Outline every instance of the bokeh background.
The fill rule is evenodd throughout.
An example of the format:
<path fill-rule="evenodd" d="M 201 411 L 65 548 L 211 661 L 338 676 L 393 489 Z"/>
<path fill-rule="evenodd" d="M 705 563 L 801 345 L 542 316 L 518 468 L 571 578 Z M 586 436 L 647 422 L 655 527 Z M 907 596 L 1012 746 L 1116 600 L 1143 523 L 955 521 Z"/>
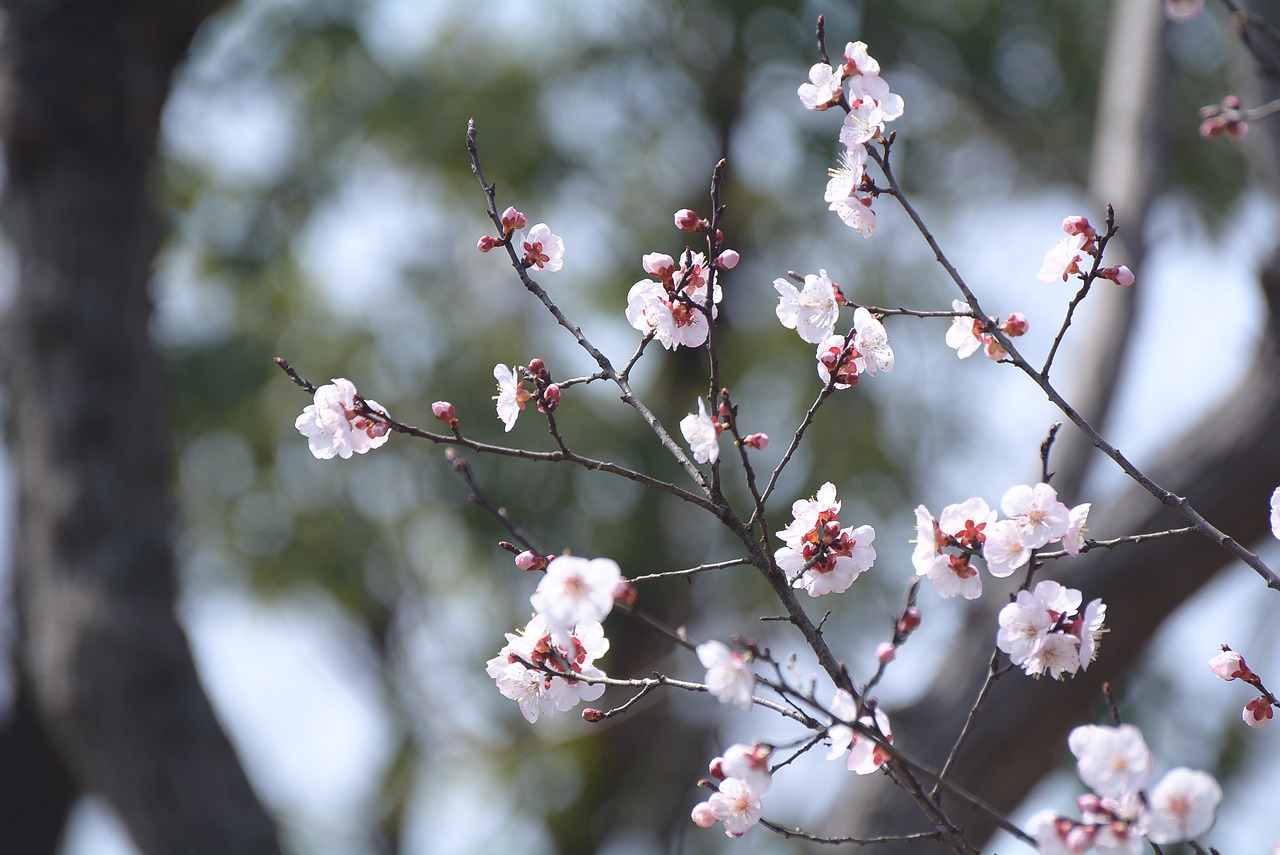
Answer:
<path fill-rule="evenodd" d="M 686 695 L 653 695 L 624 717 L 591 727 L 573 713 L 529 727 L 482 669 L 528 613 L 533 584 L 496 545 L 506 535 L 476 506 L 438 447 L 396 436 L 381 450 L 351 461 L 314 461 L 292 423 L 308 400 L 271 362 L 280 354 L 316 383 L 345 376 L 402 420 L 431 428 L 430 402 L 452 400 L 469 437 L 550 449 L 532 410 L 505 436 L 492 408 L 492 367 L 542 357 L 559 379 L 592 372 L 590 360 L 521 287 L 502 257 L 473 249 L 490 227 L 463 142 L 470 117 L 501 208 L 512 203 L 565 238 L 566 268 L 539 281 L 617 364 L 639 341 L 622 314 L 643 253 L 684 249 L 670 214 L 683 206 L 706 212 L 711 166 L 727 156 L 725 239 L 744 259 L 724 280 L 721 366 L 745 427 L 775 440 L 756 460 L 771 467 L 819 387 L 810 347 L 775 322 L 773 278 L 827 269 L 851 299 L 874 305 L 948 309 L 954 290 L 903 213 L 882 198 L 877 236 L 866 242 L 827 213 L 821 195 L 838 146 L 839 115 L 804 112 L 794 93 L 815 60 L 814 21 L 825 12 L 830 49 L 863 39 L 906 104 L 894 152 L 898 173 L 940 241 L 991 311 L 1029 315 L 1028 351 L 1043 354 L 1071 291 L 1039 285 L 1033 276 L 1068 213 L 1102 222 L 1106 188 L 1089 195 L 1107 140 L 1130 126 L 1106 95 L 1145 89 L 1137 72 L 1108 65 L 1107 42 L 1147 16 L 1162 58 L 1137 161 L 1156 171 L 1131 217 L 1118 213 L 1144 298 L 1118 333 L 1107 322 L 1131 311 L 1091 297 L 1061 356 L 1057 379 L 1070 394 L 1117 382 L 1107 430 L 1139 465 L 1152 465 L 1233 397 L 1269 322 L 1257 276 L 1275 242 L 1274 141 L 1259 128 L 1241 145 L 1196 136 L 1197 108 L 1249 85 L 1251 66 L 1221 9 L 1166 30 L 1155 2 L 792 2 L 643 0 L 552 4 L 402 0 L 241 0 L 209 11 L 173 78 L 146 181 L 166 230 L 150 283 L 149 337 L 163 357 L 168 396 L 163 418 L 175 505 L 176 608 L 204 688 L 287 852 L 303 854 L 781 852 L 797 848 L 759 829 L 734 843 L 687 820 L 707 761 L 734 740 L 796 738 L 782 723 Z M 942 342 L 947 322 L 900 318 L 888 324 L 898 366 L 833 400 L 782 480 L 771 511 L 781 528 L 791 501 L 835 481 L 850 524 L 874 524 L 880 560 L 847 596 L 813 605 L 840 655 L 864 677 L 909 583 L 913 512 L 1037 479 L 1039 443 L 1056 417 L 1030 385 L 980 356 L 960 364 Z M 1213 680 L 1203 663 L 1227 640 L 1263 675 L 1279 675 L 1274 601 L 1251 572 L 1231 566 L 1132 654 L 1115 685 L 1128 715 L 1147 730 L 1159 767 L 1212 768 L 1228 790 L 1224 818 L 1210 840 L 1226 851 L 1261 851 L 1280 831 L 1263 807 L 1275 783 L 1275 735 L 1240 725 L 1244 693 Z M 601 473 L 469 455 L 482 487 L 546 550 L 615 558 L 629 577 L 737 556 L 726 534 L 679 502 Z M 798 639 L 758 617 L 777 613 L 764 582 L 741 568 L 642 588 L 640 606 L 699 639 L 750 634 L 785 657 Z M 597 384 L 568 392 L 557 418 L 576 449 L 680 482 L 682 475 L 633 412 Z M 108 786 L 86 784 L 74 761 L 60 800 L 66 828 L 47 851 L 73 855 L 132 855 L 140 849 Z M 968 606 L 921 591 L 925 626 L 902 652 L 879 696 L 888 710 L 925 700 Z M 780 777 L 765 806 L 768 818 L 819 829 L 848 806 L 842 775 L 814 756 Z M 650 350 L 635 373 L 652 411 L 673 427 L 707 385 L 702 354 Z M 695 658 L 622 615 L 609 618 L 609 674 L 700 677 Z M 1058 769 L 1015 816 L 1046 806 L 1072 813 L 1075 786 L 1062 739 L 1042 739 L 1028 726 L 1025 750 L 1056 759 Z M 1104 507 L 1124 479 L 1082 455 L 1065 501 Z M 1250 543 L 1265 529 L 1265 500 L 1254 519 L 1213 520 Z M 6 302 L 24 289 L 21 247 L 11 247 Z M 17 663 L 24 644 L 15 597 L 6 640 Z M 9 424 L 25 419 L 21 393 L 4 398 Z M 19 782 L 31 770 L 0 755 L 0 773 Z M 8 673 L 10 721 L 20 695 L 17 665 Z M 1095 514 L 1093 536 L 1126 535 Z M 1120 339 L 1124 362 L 1094 366 Z"/>

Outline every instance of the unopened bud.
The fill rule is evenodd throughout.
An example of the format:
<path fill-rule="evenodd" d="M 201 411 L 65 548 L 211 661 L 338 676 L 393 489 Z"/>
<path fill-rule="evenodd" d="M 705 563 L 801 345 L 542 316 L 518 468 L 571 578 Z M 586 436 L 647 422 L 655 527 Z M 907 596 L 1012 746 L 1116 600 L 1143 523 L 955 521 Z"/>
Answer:
<path fill-rule="evenodd" d="M 717 256 L 715 263 L 718 268 L 725 271 L 730 270 L 736 267 L 740 260 L 740 256 L 737 251 L 730 249 L 726 249 Z"/>
<path fill-rule="evenodd" d="M 709 763 L 709 772 L 716 780 L 723 780 L 727 777 L 723 769 L 724 757 L 716 757 Z"/>
<path fill-rule="evenodd" d="M 548 563 L 546 559 L 535 552 L 531 550 L 525 550 L 517 555 L 515 559 L 516 566 L 522 570 L 529 572 L 541 570 L 545 569 Z"/>
<path fill-rule="evenodd" d="M 1246 703 L 1242 713 L 1243 722 L 1252 728 L 1260 728 L 1266 725 L 1272 718 L 1274 714 L 1273 708 L 1265 696 L 1260 696 Z"/>
<path fill-rule="evenodd" d="M 580 713 L 584 721 L 592 723 L 599 722 L 605 718 L 605 713 L 599 709 L 587 707 Z"/>
<path fill-rule="evenodd" d="M 1238 653 L 1224 646 L 1224 650 L 1210 659 L 1208 663 L 1213 674 L 1226 681 L 1238 679 L 1249 681 L 1256 676 L 1248 667 L 1243 657 Z"/>
<path fill-rule="evenodd" d="M 664 279 L 669 278 L 675 269 L 675 261 L 670 255 L 662 253 L 649 253 L 642 256 L 642 267 L 648 274 Z"/>
<path fill-rule="evenodd" d="M 709 224 L 704 221 L 691 209 L 686 208 L 676 211 L 674 217 L 674 224 L 679 230 L 687 232 L 704 232 L 709 228 Z"/>
<path fill-rule="evenodd" d="M 1065 217 L 1062 227 L 1064 232 L 1069 235 L 1075 235 L 1079 234 L 1091 238 L 1096 235 L 1096 231 L 1085 216 L 1077 215 Z"/>
<path fill-rule="evenodd" d="M 638 591 L 635 586 L 628 581 L 624 579 L 617 583 L 613 592 L 613 597 L 616 603 L 626 606 L 630 606 L 634 605 L 638 598 Z"/>
<path fill-rule="evenodd" d="M 530 373 L 536 376 L 541 376 L 545 374 L 547 370 L 543 360 L 535 357 L 529 361 L 527 367 Z"/>
<path fill-rule="evenodd" d="M 1078 808 L 1082 814 L 1087 814 L 1091 813 L 1095 814 L 1107 812 L 1103 804 L 1103 798 L 1093 793 L 1088 793 L 1078 797 L 1077 802 Z"/>
<path fill-rule="evenodd" d="M 764 433 L 753 433 L 743 438 L 743 444 L 756 450 L 762 450 L 768 446 L 769 442 L 769 437 Z"/>
<path fill-rule="evenodd" d="M 701 828 L 709 828 L 715 825 L 718 820 L 712 807 L 709 802 L 701 802 L 694 807 L 691 814 L 692 821 Z"/>
<path fill-rule="evenodd" d="M 1105 268 L 1099 271 L 1099 276 L 1112 281 L 1123 286 L 1129 286 L 1135 283 L 1135 277 L 1131 270 L 1125 265 Z"/>
<path fill-rule="evenodd" d="M 883 642 L 876 648 L 876 658 L 880 663 L 885 664 L 891 662 L 895 658 L 896 652 L 896 648 L 894 644 L 890 642 Z"/>
<path fill-rule="evenodd" d="M 508 235 L 517 230 L 524 228 L 527 224 L 527 217 L 512 206 L 507 208 L 501 215 L 501 219 L 504 235 Z"/>
<path fill-rule="evenodd" d="M 984 334 L 983 339 L 984 351 L 986 356 L 993 361 L 1000 361 L 1008 356 L 1007 350 L 992 336 Z"/>
<path fill-rule="evenodd" d="M 1025 315 L 1016 312 L 1010 314 L 1007 319 L 1003 322 L 1000 328 L 1002 332 L 1011 337 L 1018 337 L 1023 335 L 1029 330 L 1029 322 Z"/>
<path fill-rule="evenodd" d="M 912 632 L 920 625 L 922 618 L 921 613 L 917 607 L 913 606 L 908 606 L 904 611 L 898 622 L 897 629 L 899 634 L 904 636 Z"/>
<path fill-rule="evenodd" d="M 443 401 L 437 401 L 432 403 L 431 408 L 434 416 L 447 424 L 449 428 L 456 431 L 459 425 L 455 409 L 451 402 Z"/>
<path fill-rule="evenodd" d="M 491 235 L 482 235 L 477 242 L 477 250 L 483 253 L 488 252 L 498 246 L 502 245 L 502 240 Z"/>

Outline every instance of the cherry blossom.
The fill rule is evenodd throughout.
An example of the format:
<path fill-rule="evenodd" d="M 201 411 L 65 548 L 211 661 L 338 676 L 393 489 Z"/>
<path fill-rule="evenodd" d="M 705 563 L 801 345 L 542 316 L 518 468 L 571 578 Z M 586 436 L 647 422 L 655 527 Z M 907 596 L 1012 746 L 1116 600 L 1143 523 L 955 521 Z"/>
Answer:
<path fill-rule="evenodd" d="M 824 384 L 830 383 L 833 371 L 836 378 L 834 389 L 846 389 L 858 384 L 860 372 L 865 364 L 855 345 L 850 344 L 844 335 L 836 334 L 819 343 L 816 353 L 818 375 Z"/>
<path fill-rule="evenodd" d="M 1067 281 L 1068 277 L 1081 272 L 1079 266 L 1084 256 L 1082 249 L 1089 239 L 1084 234 L 1073 234 L 1059 240 L 1046 254 L 1041 268 L 1036 277 L 1042 284 L 1052 284 L 1058 281 Z"/>
<path fill-rule="evenodd" d="M 517 702 L 524 717 L 532 724 L 542 715 L 550 717 L 573 708 L 581 701 L 595 700 L 603 694 L 604 685 L 551 674 L 539 669 L 544 667 L 566 674 L 577 674 L 587 678 L 601 678 L 605 675 L 592 662 L 607 651 L 609 644 L 599 623 L 584 623 L 574 627 L 563 645 L 555 639 L 557 634 L 542 615 L 535 614 L 528 624 L 516 634 L 507 633 L 507 644 L 487 664 L 486 670 L 504 696 Z"/>
<path fill-rule="evenodd" d="M 602 621 L 613 609 L 615 589 L 623 578 L 618 564 L 609 558 L 585 559 L 577 556 L 561 555 L 551 560 L 544 575 L 531 599 L 531 603 L 536 612 L 543 617 L 553 630 L 568 631 L 578 624 Z"/>
<path fill-rule="evenodd" d="M 762 818 L 763 813 L 759 795 L 746 782 L 736 778 L 726 778 L 720 784 L 719 790 L 710 797 L 706 805 L 716 820 L 723 823 L 726 836 L 733 838 L 740 837 Z"/>
<path fill-rule="evenodd" d="M 1273 537 L 1280 538 L 1280 486 L 1271 494 L 1270 503 L 1270 526 Z"/>
<path fill-rule="evenodd" d="M 980 550 L 986 539 L 986 530 L 995 520 L 996 514 L 983 499 L 977 497 L 945 507 L 937 522 L 923 505 L 916 508 L 916 545 L 912 559 L 917 575 L 926 576 L 933 582 L 936 594 L 944 598 L 962 596 L 966 599 L 975 599 L 981 596 L 982 584 L 976 568 L 972 566 L 970 552 L 946 553 L 944 549 L 950 547 L 966 550 Z"/>
<path fill-rule="evenodd" d="M 532 267 L 549 272 L 559 271 L 563 265 L 564 244 L 561 238 L 551 232 L 546 223 L 538 223 L 530 228 L 527 236 L 521 236 L 517 242 L 523 252 L 523 263 L 525 267 Z"/>
<path fill-rule="evenodd" d="M 813 499 L 796 501 L 793 505 L 793 522 L 777 535 L 787 544 L 774 552 L 777 565 L 793 584 L 804 588 L 812 597 L 844 592 L 860 574 L 872 566 L 877 554 L 871 544 L 875 538 L 874 528 L 867 526 L 842 528 L 837 517 L 840 507 L 834 486 L 828 482 L 822 486 Z"/>
<path fill-rule="evenodd" d="M 708 415 L 703 398 L 697 398 L 698 413 L 685 416 L 680 423 L 681 432 L 689 444 L 695 460 L 699 463 L 714 463 L 718 460 L 719 450 L 719 436 L 721 429 L 719 424 Z"/>
<path fill-rule="evenodd" d="M 690 252 L 683 255 L 678 266 L 670 256 L 655 253 L 644 256 L 644 265 L 647 272 L 660 277 L 661 281 L 646 279 L 634 284 L 628 294 L 626 317 L 632 327 L 646 334 L 652 333 L 669 350 L 680 346 L 697 347 L 707 341 L 708 323 L 702 307 L 706 307 L 708 286 L 707 265 L 703 254 Z M 723 296 L 718 282 L 712 294 L 711 314 L 714 318 L 718 312 L 716 305 Z"/>
<path fill-rule="evenodd" d="M 1173 843 L 1196 838 L 1208 832 L 1215 823 L 1217 808 L 1222 798 L 1222 791 L 1216 780 L 1206 772 L 1177 767 L 1169 771 L 1151 791 L 1145 821 L 1146 835 L 1151 842 L 1158 844 Z"/>
<path fill-rule="evenodd" d="M 998 578 L 1005 578 L 1027 563 L 1030 559 L 1031 549 L 1024 544 L 1018 524 L 1015 520 L 1005 519 L 996 522 L 987 527 L 983 552 L 983 556 L 992 575 Z"/>
<path fill-rule="evenodd" d="M 802 103 L 807 109 L 819 111 L 825 110 L 838 103 L 842 92 L 843 76 L 827 63 L 819 63 L 812 66 L 809 72 L 809 82 L 800 85 L 797 93 Z"/>
<path fill-rule="evenodd" d="M 790 280 L 783 278 L 775 279 L 773 285 L 779 296 L 776 314 L 783 327 L 796 330 L 803 341 L 816 344 L 831 336 L 838 319 L 843 297 L 838 286 L 829 277 L 824 268 L 817 274 L 806 274 L 803 289 L 798 289 Z"/>
<path fill-rule="evenodd" d="M 1068 516 L 1068 527 L 1062 539 L 1063 547 L 1069 555 L 1074 556 L 1078 555 L 1085 543 L 1084 533 L 1087 529 L 1087 521 L 1089 512 L 1091 508 L 1091 503 L 1085 503 L 1070 509 Z"/>
<path fill-rule="evenodd" d="M 1033 486 L 1019 485 L 1010 488 L 1003 496 L 1001 506 L 1004 513 L 1016 522 L 1020 542 L 1029 549 L 1037 549 L 1065 535 L 1070 525 L 1070 512 L 1057 498 L 1057 492 L 1048 484 L 1040 483 Z"/>
<path fill-rule="evenodd" d="M 495 398 L 498 418 L 504 423 L 505 431 L 509 432 L 514 426 L 527 401 L 532 397 L 532 393 L 523 387 L 523 379 L 517 368 L 499 364 L 494 367 L 493 375 L 496 381 L 499 394 Z"/>
<path fill-rule="evenodd" d="M 1072 625 L 1072 631 L 1078 635 L 1080 642 L 1078 652 L 1081 670 L 1087 670 L 1088 666 L 1096 659 L 1098 644 L 1098 634 L 1105 632 L 1104 627 L 1106 608 L 1100 599 L 1094 599 L 1086 606 L 1082 615 L 1075 620 Z"/>
<path fill-rule="evenodd" d="M 720 642 L 711 640 L 697 646 L 696 651 L 699 661 L 707 671 L 705 682 L 709 691 L 722 703 L 732 703 L 747 711 L 752 708 L 756 678 L 749 666 L 749 657 L 740 652 L 732 649 Z"/>
<path fill-rule="evenodd" d="M 316 459 L 349 458 L 354 454 L 363 454 L 386 443 L 389 437 L 390 425 L 366 414 L 369 410 L 387 417 L 387 411 L 375 401 L 359 398 L 355 385 L 343 378 L 334 378 L 332 382 L 316 389 L 312 405 L 307 405 L 295 421 L 295 428 L 307 438 L 310 451 Z M 367 409 L 362 408 L 360 400 Z"/>
<path fill-rule="evenodd" d="M 857 706 L 848 692 L 842 689 L 837 691 L 830 710 L 837 720 L 828 729 L 831 747 L 827 755 L 829 761 L 843 756 L 847 769 L 859 775 L 870 774 L 890 758 L 889 754 L 868 736 L 861 735 L 843 721 L 854 721 L 857 711 Z M 889 743 L 894 742 L 888 717 L 878 707 L 873 715 L 865 714 L 857 718 L 858 723 L 880 732 Z"/>
<path fill-rule="evenodd" d="M 1068 746 L 1077 759 L 1077 771 L 1081 780 L 1100 796 L 1117 799 L 1137 793 L 1145 786 L 1152 773 L 1153 759 L 1139 729 L 1132 725 L 1107 726 L 1101 725 L 1083 725 L 1073 729 L 1069 735 Z"/>
<path fill-rule="evenodd" d="M 769 788 L 771 780 L 771 774 L 768 762 L 772 751 L 771 747 L 757 743 L 750 744 L 736 743 L 725 750 L 723 756 L 714 759 L 709 767 L 712 775 L 718 778 L 736 778 L 747 783 L 758 796 L 762 796 Z"/>
<path fill-rule="evenodd" d="M 894 363 L 894 354 L 888 340 L 887 332 L 882 324 L 870 311 L 863 307 L 858 307 L 854 314 L 854 343 L 864 361 L 864 372 L 873 376 L 880 371 L 888 372 L 892 370 Z"/>
<path fill-rule="evenodd" d="M 998 616 L 997 646 L 1029 675 L 1034 676 L 1047 673 L 1054 679 L 1086 669 L 1096 656 L 1097 636 L 1103 633 L 1106 609 L 1101 600 L 1093 600 L 1080 615 L 1082 596 L 1078 590 L 1067 588 L 1052 580 L 1042 580 L 1032 591 L 1020 590 L 1014 601 L 1003 607 Z"/>
<path fill-rule="evenodd" d="M 865 176 L 867 157 L 865 147 L 859 144 L 846 148 L 840 155 L 838 166 L 829 170 L 829 179 L 824 192 L 824 199 L 829 205 L 829 210 L 836 212 L 841 221 L 868 238 L 874 234 L 876 222 L 874 212 L 871 208 L 872 198 L 869 194 L 861 197 L 857 195 Z"/>
<path fill-rule="evenodd" d="M 984 326 L 982 322 L 970 314 L 954 316 L 945 338 L 946 344 L 957 352 L 959 359 L 965 359 L 977 352 L 982 347 Z M 971 311 L 967 302 L 955 298 L 952 302 L 953 311 L 966 313 Z"/>

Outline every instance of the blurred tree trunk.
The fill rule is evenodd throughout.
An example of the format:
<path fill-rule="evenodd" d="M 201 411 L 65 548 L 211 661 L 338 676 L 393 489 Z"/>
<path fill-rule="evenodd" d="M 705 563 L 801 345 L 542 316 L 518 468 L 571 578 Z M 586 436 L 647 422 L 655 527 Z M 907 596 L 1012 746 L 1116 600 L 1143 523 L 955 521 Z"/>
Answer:
<path fill-rule="evenodd" d="M 15 427 L 13 441 L 19 470 L 17 575 L 24 691 L 78 788 L 105 796 L 121 816 L 138 847 L 147 855 L 279 853 L 273 824 L 257 800 L 199 682 L 186 638 L 176 619 L 169 456 L 162 363 L 150 342 L 149 280 L 163 230 L 146 192 L 163 108 L 174 69 L 213 3 L 163 0 L 30 2 L 8 0 L 4 27 L 2 132 L 8 168 L 3 217 L 19 263 L 19 282 L 7 345 Z M 5 811 L 16 822 L 42 807 L 8 803 Z M 6 775 L 35 776 L 34 769 L 3 763 Z"/>

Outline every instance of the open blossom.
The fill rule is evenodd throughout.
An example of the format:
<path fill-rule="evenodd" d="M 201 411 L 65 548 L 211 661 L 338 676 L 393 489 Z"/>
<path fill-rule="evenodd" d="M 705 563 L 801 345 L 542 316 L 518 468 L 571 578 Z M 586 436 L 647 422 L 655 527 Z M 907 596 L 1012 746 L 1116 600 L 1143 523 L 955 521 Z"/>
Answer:
<path fill-rule="evenodd" d="M 773 285 L 779 296 L 779 302 L 776 308 L 777 317 L 784 327 L 796 330 L 804 341 L 817 344 L 831 335 L 837 322 L 843 298 L 838 287 L 823 268 L 818 274 L 806 274 L 803 289 L 797 289 L 793 283 L 784 278 L 775 279 Z"/>
<path fill-rule="evenodd" d="M 837 759 L 843 756 L 847 769 L 861 775 L 870 774 L 890 758 L 889 754 L 868 736 L 859 734 L 849 725 L 837 722 L 828 727 L 828 735 L 831 741 L 831 748 L 826 756 L 828 760 Z M 837 692 L 831 708 L 832 714 L 842 721 L 853 721 L 857 713 L 857 706 L 848 692 L 842 689 Z M 873 716 L 865 713 L 857 719 L 858 723 L 878 730 L 890 744 L 893 740 L 888 716 L 877 707 Z"/>
<path fill-rule="evenodd" d="M 523 387 L 523 379 L 517 369 L 499 363 L 494 369 L 493 375 L 496 380 L 499 394 L 495 397 L 497 414 L 508 432 L 513 428 L 518 418 L 520 411 L 524 409 L 526 402 L 532 397 L 532 393 Z"/>
<path fill-rule="evenodd" d="M 1280 486 L 1271 494 L 1270 505 L 1270 526 L 1273 536 L 1280 539 Z"/>
<path fill-rule="evenodd" d="M 834 211 L 843 223 L 868 238 L 874 234 L 876 225 L 875 214 L 871 207 L 872 195 L 857 196 L 865 175 L 867 156 L 865 147 L 859 144 L 847 148 L 841 153 L 838 166 L 829 170 L 829 179 L 824 192 L 824 199 L 829 205 L 829 210 Z"/>
<path fill-rule="evenodd" d="M 1146 819 L 1146 831 L 1149 841 L 1158 844 L 1174 843 L 1196 838 L 1208 832 L 1214 825 L 1217 808 L 1222 798 L 1222 791 L 1216 780 L 1209 773 L 1178 767 L 1169 771 L 1151 791 Z"/>
<path fill-rule="evenodd" d="M 595 700 L 603 694 L 605 685 L 551 674 L 539 669 L 544 667 L 560 673 L 579 675 L 585 678 L 600 678 L 605 675 L 592 663 L 608 650 L 609 644 L 599 623 L 589 622 L 577 625 L 567 635 L 555 632 L 542 615 L 535 614 L 523 630 L 506 636 L 508 642 L 496 656 L 488 661 L 486 670 L 504 696 L 517 702 L 524 717 L 533 724 L 542 715 L 550 717 L 573 708 L 581 701 Z"/>
<path fill-rule="evenodd" d="M 709 691 L 722 703 L 733 703 L 746 711 L 752 707 L 756 678 L 749 666 L 749 659 L 745 654 L 732 649 L 720 642 L 712 640 L 697 646 L 696 652 L 700 662 L 707 671 L 705 682 Z"/>
<path fill-rule="evenodd" d="M 1097 638 L 1103 632 L 1106 610 L 1101 600 L 1094 600 L 1080 613 L 1082 597 L 1078 590 L 1067 588 L 1052 580 L 1042 580 L 1032 591 L 1020 590 L 1015 600 L 1002 608 L 998 616 L 997 646 L 1029 675 L 1036 676 L 1046 673 L 1055 679 L 1087 669 L 1096 656 Z"/>
<path fill-rule="evenodd" d="M 697 398 L 698 413 L 685 416 L 680 423 L 681 432 L 689 444 L 695 460 L 699 463 L 714 463 L 718 460 L 720 425 L 708 415 L 703 398 Z"/>
<path fill-rule="evenodd" d="M 888 372 L 892 370 L 894 363 L 894 355 L 888 340 L 887 332 L 882 324 L 870 311 L 863 307 L 858 307 L 854 314 L 854 324 L 855 328 L 854 339 L 855 345 L 863 359 L 865 372 L 873 376 L 880 371 Z"/>
<path fill-rule="evenodd" d="M 309 450 L 318 459 L 349 458 L 354 454 L 363 454 L 384 444 L 388 440 L 390 427 L 387 423 L 365 415 L 356 401 L 357 392 L 351 381 L 336 377 L 331 384 L 324 385 L 316 389 L 312 404 L 305 407 L 303 412 L 295 421 L 295 428 L 308 438 Z M 364 404 L 374 412 L 387 416 L 387 411 L 376 402 L 365 399 Z"/>
<path fill-rule="evenodd" d="M 981 321 L 970 314 L 955 316 L 946 334 L 946 344 L 957 352 L 957 356 L 961 359 L 967 358 L 979 350 L 983 344 L 983 325 Z M 955 298 L 952 302 L 953 311 L 960 312 L 970 312 L 970 307 L 966 302 Z"/>
<path fill-rule="evenodd" d="M 1009 519 L 1004 519 L 991 524 L 986 531 L 986 538 L 983 548 L 983 556 L 992 575 L 998 578 L 1006 578 L 1029 561 L 1031 550 L 1023 543 L 1017 521 Z"/>
<path fill-rule="evenodd" d="M 840 507 L 834 486 L 828 481 L 812 499 L 796 501 L 793 505 L 793 520 L 784 530 L 777 533 L 786 545 L 775 551 L 775 560 L 790 582 L 804 588 L 812 597 L 844 592 L 860 574 L 871 567 L 876 557 L 875 549 L 871 545 L 875 538 L 874 530 L 871 526 L 842 527 L 837 517 Z"/>
<path fill-rule="evenodd" d="M 1020 542 L 1029 549 L 1037 549 L 1065 535 L 1070 525 L 1070 513 L 1066 506 L 1057 500 L 1057 491 L 1044 482 L 1033 486 L 1019 485 L 1012 487 L 1004 494 L 1001 504 L 1003 512 L 1016 522 Z"/>
<path fill-rule="evenodd" d="M 944 552 L 948 547 L 962 550 L 981 549 L 987 538 L 986 529 L 995 522 L 996 514 L 983 499 L 975 497 L 960 503 L 948 505 L 936 521 L 923 505 L 916 509 L 916 545 L 912 559 L 917 575 L 926 576 L 933 582 L 936 593 L 943 598 L 962 596 L 966 599 L 975 599 L 981 596 L 982 590 L 981 580 L 968 552 Z"/>
<path fill-rule="evenodd" d="M 518 245 L 523 253 L 523 262 L 525 266 L 548 272 L 558 272 L 563 266 L 564 245 L 561 238 L 551 232 L 546 223 L 538 223 L 531 227 L 526 235 L 519 238 Z"/>
<path fill-rule="evenodd" d="M 1052 284 L 1058 281 L 1067 281 L 1068 277 L 1080 272 L 1079 264 L 1084 258 L 1083 248 L 1089 239 L 1083 234 L 1073 234 L 1059 240 L 1046 254 L 1037 278 L 1042 284 Z"/>
<path fill-rule="evenodd" d="M 1081 780 L 1100 796 L 1116 799 L 1138 793 L 1146 784 L 1152 773 L 1153 759 L 1139 729 L 1132 725 L 1107 726 L 1097 725 L 1083 725 L 1072 730 L 1068 739 L 1070 749 L 1077 759 L 1077 771 Z"/>
<path fill-rule="evenodd" d="M 546 619 L 548 625 L 554 630 L 567 631 L 580 623 L 601 622 L 613 608 L 615 590 L 623 578 L 618 563 L 608 558 L 585 559 L 577 556 L 563 555 L 552 559 L 531 600 L 534 610 Z"/>
<path fill-rule="evenodd" d="M 1068 516 L 1068 528 L 1062 539 L 1064 549 L 1069 555 L 1076 556 L 1084 546 L 1084 533 L 1087 529 L 1087 521 L 1089 512 L 1091 508 L 1091 503 L 1085 503 L 1070 509 Z"/>
<path fill-rule="evenodd" d="M 712 776 L 720 780 L 718 791 L 706 801 L 695 806 L 691 815 L 694 822 L 701 827 L 709 827 L 718 821 L 723 823 L 726 835 L 732 838 L 740 837 L 762 818 L 762 809 L 760 800 L 768 789 L 771 777 L 768 765 L 771 748 L 758 744 L 751 745 L 736 744 L 727 749 L 722 757 L 715 758 L 710 765 Z"/>
<path fill-rule="evenodd" d="M 807 109 L 820 111 L 825 110 L 837 103 L 841 95 L 843 79 L 842 75 L 826 63 L 819 63 L 812 66 L 809 72 L 809 82 L 800 85 L 796 92 Z"/>

